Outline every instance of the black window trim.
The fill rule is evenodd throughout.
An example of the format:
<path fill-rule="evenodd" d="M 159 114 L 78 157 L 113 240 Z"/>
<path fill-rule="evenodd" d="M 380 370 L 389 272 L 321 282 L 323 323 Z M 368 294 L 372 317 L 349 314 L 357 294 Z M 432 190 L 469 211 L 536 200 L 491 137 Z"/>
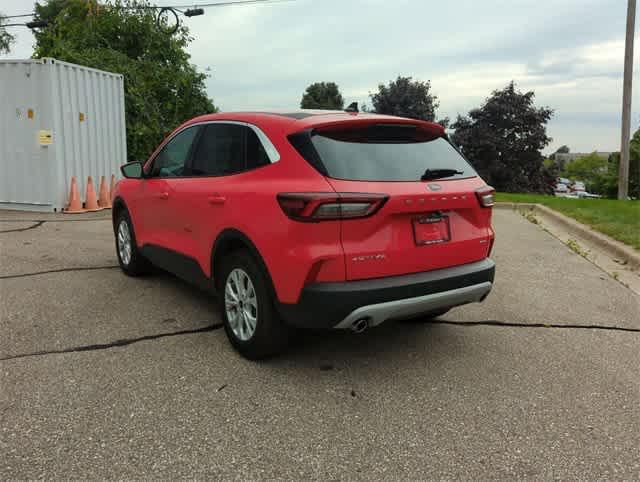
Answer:
<path fill-rule="evenodd" d="M 203 131 L 199 123 L 190 125 L 170 136 L 164 143 L 161 148 L 151 161 L 149 170 L 142 176 L 146 179 L 177 179 L 191 177 L 193 176 L 179 176 L 161 177 L 157 175 L 153 175 L 156 161 L 157 159 L 172 140 L 182 133 L 191 128 L 197 128 L 198 130 L 187 153 L 187 157 L 184 164 L 185 166 L 189 165 L 194 151 L 194 147 L 196 146 Z"/>
<path fill-rule="evenodd" d="M 185 164 L 187 166 L 191 166 L 193 156 L 195 151 L 195 147 L 199 143 L 201 135 L 205 131 L 204 127 L 209 124 L 227 124 L 244 126 L 252 130 L 257 136 L 271 164 L 277 163 L 281 158 L 280 154 L 267 135 L 263 132 L 261 128 L 248 122 L 231 120 L 213 120 L 209 121 L 204 121 L 191 124 L 180 130 L 172 134 L 164 143 L 162 147 L 150 162 L 150 168 L 148 172 L 144 177 L 148 179 L 171 179 L 192 178 L 215 177 L 222 177 L 240 174 L 266 167 L 267 166 L 261 166 L 254 168 L 223 176 L 217 175 L 197 175 L 175 176 L 164 178 L 160 178 L 157 176 L 152 176 L 154 165 L 157 158 L 168 144 L 178 135 L 188 129 L 194 127 L 198 127 L 199 131 L 194 139 Z"/>

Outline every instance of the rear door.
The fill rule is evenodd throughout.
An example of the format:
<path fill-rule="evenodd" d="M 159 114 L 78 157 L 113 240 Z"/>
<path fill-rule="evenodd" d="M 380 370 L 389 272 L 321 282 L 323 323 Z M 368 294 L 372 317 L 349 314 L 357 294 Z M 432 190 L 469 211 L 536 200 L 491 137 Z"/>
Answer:
<path fill-rule="evenodd" d="M 270 164 L 270 160 L 256 134 L 249 126 L 242 123 L 218 121 L 204 125 L 187 169 L 190 176 L 189 182 L 176 186 L 175 198 L 179 233 L 181 238 L 181 250 L 188 256 L 197 260 L 205 274 L 209 275 L 211 249 L 213 241 L 222 229 L 233 225 L 234 220 L 230 218 L 230 209 L 234 206 L 245 205 L 251 185 L 245 186 L 243 182 L 247 171 Z"/>
<path fill-rule="evenodd" d="M 438 137 L 411 126 L 395 126 L 386 124 L 342 130 L 334 126 L 330 131 L 317 130 L 311 136 L 311 141 L 333 188 L 339 193 L 381 193 L 389 196 L 385 206 L 372 216 L 358 219 L 342 219 L 341 224 L 341 239 L 345 254 L 347 279 L 353 280 L 382 277 L 420 272 L 464 264 L 483 259 L 487 256 L 492 232 L 490 226 L 491 209 L 481 207 L 475 191 L 485 185 L 473 169 L 441 133 Z M 444 169 L 453 170 L 457 173 L 447 173 Z"/>

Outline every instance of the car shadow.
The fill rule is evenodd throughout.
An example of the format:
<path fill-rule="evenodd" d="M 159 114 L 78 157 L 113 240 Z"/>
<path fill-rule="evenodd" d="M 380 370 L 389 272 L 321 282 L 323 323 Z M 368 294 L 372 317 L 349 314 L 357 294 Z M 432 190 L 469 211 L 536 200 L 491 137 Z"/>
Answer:
<path fill-rule="evenodd" d="M 355 333 L 350 330 L 312 330 L 294 329 L 289 348 L 279 355 L 260 361 L 260 364 L 276 371 L 290 369 L 293 364 L 303 372 L 307 369 L 315 371 L 329 371 L 364 365 L 389 362 L 396 366 L 401 366 L 403 361 L 414 364 L 418 357 L 423 363 L 429 361 L 429 357 L 437 356 L 452 357 L 465 355 L 458 349 L 444 353 L 442 346 L 447 345 L 460 347 L 460 327 L 452 324 L 465 324 L 457 319 L 454 311 L 435 319 L 419 318 L 403 321 L 390 320 L 378 326 L 370 328 L 361 333 Z M 217 304 L 217 296 L 192 285 L 169 273 L 158 270 L 154 275 L 158 282 L 170 284 L 186 299 L 203 304 L 203 299 L 212 324 L 217 325 L 221 322 Z M 225 343 L 230 352 L 240 360 L 245 360 L 232 350 L 221 329 L 218 340 Z M 201 327 L 203 321 L 199 320 L 193 327 Z M 451 325 L 440 323 L 443 321 L 452 322 Z"/>

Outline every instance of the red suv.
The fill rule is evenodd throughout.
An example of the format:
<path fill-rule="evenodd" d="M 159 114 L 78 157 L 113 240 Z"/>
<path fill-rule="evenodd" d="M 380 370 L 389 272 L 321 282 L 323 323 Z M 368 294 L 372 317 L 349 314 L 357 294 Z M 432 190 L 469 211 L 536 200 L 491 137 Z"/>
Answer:
<path fill-rule="evenodd" d="M 438 316 L 455 306 L 484 300 L 492 288 L 495 266 L 489 257 L 495 236 L 491 224 L 493 192 L 451 144 L 440 125 L 411 119 L 354 112 L 301 111 L 284 113 L 260 112 L 204 115 L 182 125 L 160 145 L 146 163 L 132 162 L 121 167 L 125 179 L 117 184 L 113 206 L 113 221 L 119 265 L 128 276 L 144 273 L 152 263 L 208 290 L 217 290 L 225 330 L 234 348 L 251 360 L 273 354 L 285 347 L 292 327 L 349 329 L 359 332 L 390 319 Z"/>

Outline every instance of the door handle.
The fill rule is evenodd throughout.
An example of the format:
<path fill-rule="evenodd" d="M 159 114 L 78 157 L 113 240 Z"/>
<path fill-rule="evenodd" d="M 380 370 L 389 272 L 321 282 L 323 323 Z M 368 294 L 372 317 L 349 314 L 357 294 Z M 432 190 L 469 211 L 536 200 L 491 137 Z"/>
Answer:
<path fill-rule="evenodd" d="M 209 196 L 208 199 L 208 203 L 212 205 L 217 205 L 224 204 L 227 198 L 218 194 L 214 194 L 216 195 Z"/>
<path fill-rule="evenodd" d="M 158 194 L 159 199 L 163 200 L 167 200 L 169 197 L 169 193 L 167 192 L 162 192 Z"/>

